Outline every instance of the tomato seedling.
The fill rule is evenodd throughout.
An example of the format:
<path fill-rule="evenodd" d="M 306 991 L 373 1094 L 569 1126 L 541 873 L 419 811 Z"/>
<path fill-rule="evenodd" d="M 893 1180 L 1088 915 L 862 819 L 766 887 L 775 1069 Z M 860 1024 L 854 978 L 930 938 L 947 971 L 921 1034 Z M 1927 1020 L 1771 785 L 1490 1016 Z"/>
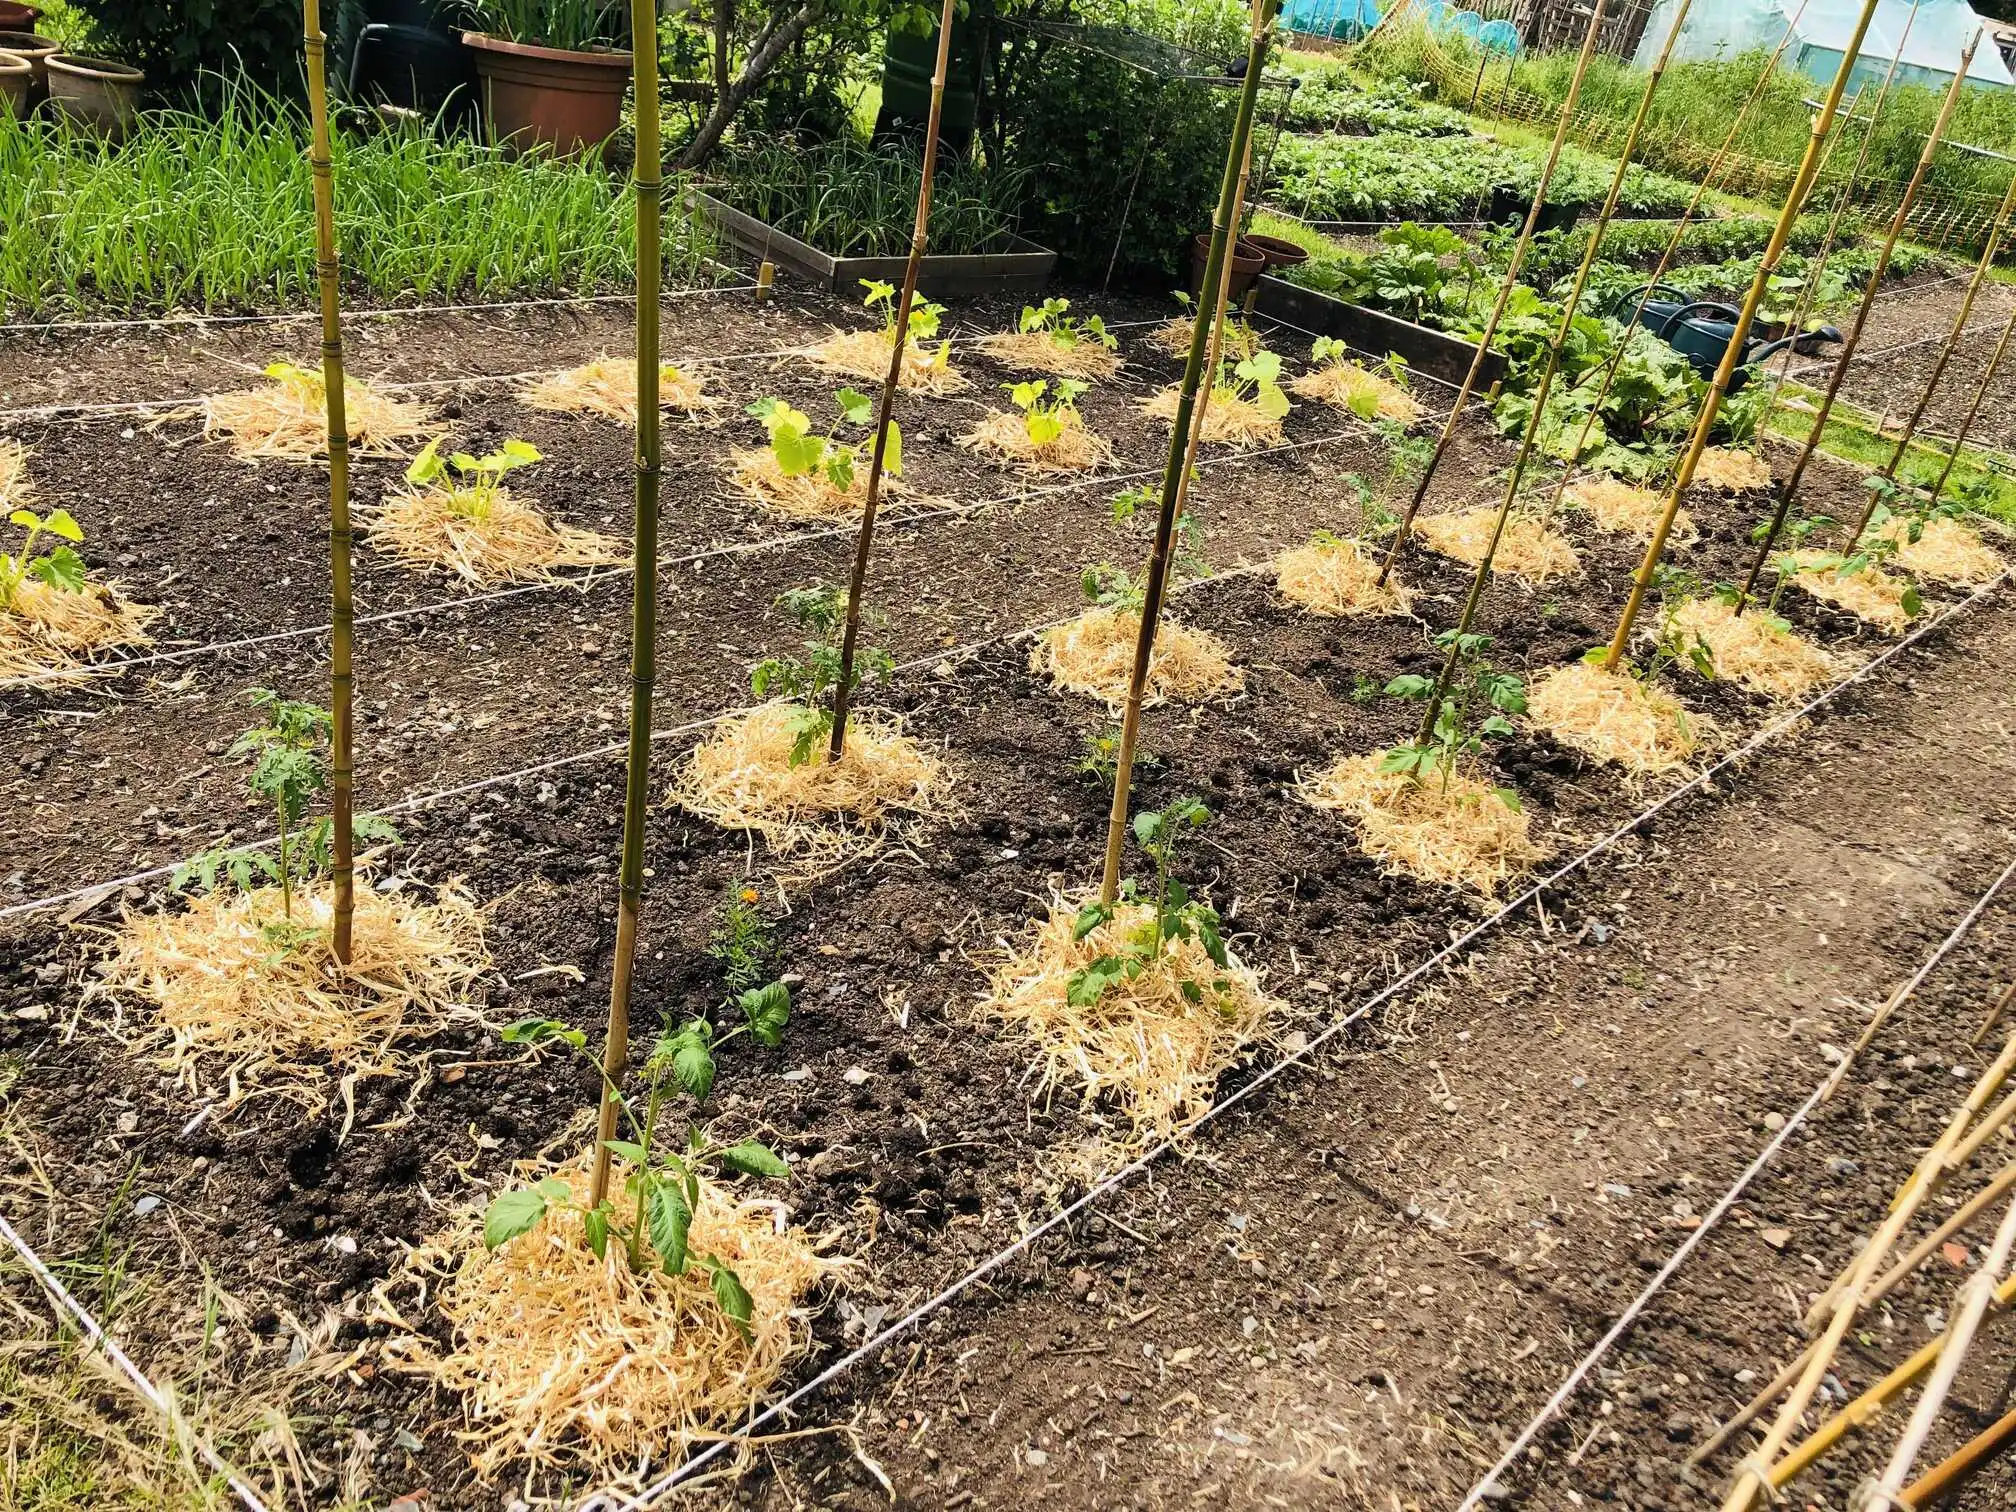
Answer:
<path fill-rule="evenodd" d="M 1119 903 L 1148 905 L 1148 917 L 1107 952 L 1072 974 L 1067 983 L 1067 999 L 1075 1006 L 1094 1006 L 1114 985 L 1139 978 L 1144 971 L 1164 960 L 1166 947 L 1176 942 L 1195 941 L 1219 970 L 1229 970 L 1229 956 L 1222 937 L 1220 916 L 1208 905 L 1196 900 L 1172 874 L 1182 834 L 1206 824 L 1212 815 L 1196 797 L 1185 797 L 1160 810 L 1140 812 L 1132 820 L 1133 835 L 1157 868 L 1152 890 L 1145 898 L 1135 878 L 1122 879 L 1116 894 Z M 1081 942 L 1116 919 L 1119 905 L 1094 900 L 1080 909 L 1073 924 L 1073 942 Z M 1206 989 L 1220 996 L 1229 990 L 1229 982 L 1221 976 L 1204 983 L 1183 975 L 1177 984 L 1187 1002 L 1202 1003 Z"/>
<path fill-rule="evenodd" d="M 1459 765 L 1480 755 L 1486 740 L 1508 738 L 1516 732 L 1508 717 L 1526 712 L 1526 690 L 1518 677 L 1493 670 L 1486 658 L 1494 639 L 1487 635 L 1449 630 L 1436 635 L 1435 642 L 1454 662 L 1437 707 L 1430 710 L 1415 741 L 1389 750 L 1381 759 L 1380 771 L 1404 773 L 1417 785 L 1436 775 L 1444 791 Z M 1386 696 L 1425 704 L 1436 696 L 1437 679 L 1407 673 L 1388 682 Z M 1494 786 L 1493 793 L 1516 813 L 1522 807 L 1515 791 Z"/>
<path fill-rule="evenodd" d="M 805 657 L 769 657 L 751 669 L 751 690 L 758 699 L 780 697 L 798 704 L 792 723 L 794 740 L 789 763 L 795 768 L 812 760 L 815 750 L 831 731 L 834 715 L 826 699 L 838 686 L 842 660 L 839 639 L 845 624 L 846 598 L 839 588 L 824 584 L 785 592 L 775 602 L 811 637 L 804 642 Z M 871 678 L 887 678 L 894 670 L 894 659 L 887 650 L 875 647 L 857 648 L 849 693 Z"/>

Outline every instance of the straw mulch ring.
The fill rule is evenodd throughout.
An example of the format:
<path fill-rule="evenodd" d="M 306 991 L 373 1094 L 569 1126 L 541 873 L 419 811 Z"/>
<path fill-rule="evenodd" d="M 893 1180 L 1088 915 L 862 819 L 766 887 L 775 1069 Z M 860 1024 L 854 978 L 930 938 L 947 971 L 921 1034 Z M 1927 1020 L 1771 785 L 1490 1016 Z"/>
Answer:
<path fill-rule="evenodd" d="M 1256 403 L 1240 397 L 1229 389 L 1219 387 L 1206 406 L 1199 400 L 1203 415 L 1200 437 L 1201 443 L 1223 443 L 1241 447 L 1280 442 L 1283 436 L 1281 419 L 1268 417 Z M 1180 403 L 1180 388 L 1172 384 L 1141 403 L 1142 412 L 1151 418 L 1173 423 Z"/>
<path fill-rule="evenodd" d="M 961 446 L 1017 462 L 1035 471 L 1068 472 L 1088 470 L 1112 462 L 1115 455 L 1110 444 L 1089 429 L 1074 410 L 1058 415 L 1062 427 L 1055 439 L 1040 446 L 1031 441 L 1023 414 L 994 411 L 975 429 L 959 439 Z"/>
<path fill-rule="evenodd" d="M 1283 595 L 1315 615 L 1330 617 L 1405 614 L 1409 609 L 1412 595 L 1392 576 L 1383 585 L 1377 582 L 1379 565 L 1356 541 L 1333 537 L 1321 537 L 1283 553 L 1276 561 L 1277 586 Z"/>
<path fill-rule="evenodd" d="M 31 452 L 21 442 L 0 437 L 0 510 L 26 507 L 35 496 L 27 468 Z"/>
<path fill-rule="evenodd" d="M 272 382 L 264 387 L 209 396 L 201 408 L 204 438 L 228 438 L 234 456 L 249 462 L 270 459 L 306 461 L 326 455 L 328 436 L 325 386 L 320 373 L 277 363 L 266 371 Z M 423 405 L 388 398 L 357 379 L 346 378 L 344 388 L 347 427 L 352 457 L 405 457 L 411 444 L 426 439 L 434 418 Z"/>
<path fill-rule="evenodd" d="M 1227 318 L 1220 341 L 1220 356 L 1238 360 L 1249 359 L 1265 348 L 1262 338 L 1251 326 L 1236 318 Z M 1193 340 L 1194 324 L 1190 317 L 1176 317 L 1157 327 L 1149 335 L 1148 340 L 1174 358 L 1187 358 Z"/>
<path fill-rule="evenodd" d="M 1026 947 L 1014 950 L 993 971 L 981 1016 L 1027 1033 L 1036 1043 L 1041 1083 L 1046 1089 L 1076 1084 L 1087 1103 L 1107 1099 L 1130 1125 L 1124 1144 L 1135 1148 L 1165 1137 L 1207 1110 L 1221 1074 L 1263 1037 L 1270 1022 L 1288 1013 L 1288 1005 L 1267 995 L 1255 973 L 1235 957 L 1221 970 L 1196 940 L 1168 940 L 1135 978 L 1115 981 L 1093 1004 L 1078 1006 L 1068 998 L 1072 976 L 1095 961 L 1145 943 L 1143 931 L 1152 927 L 1152 911 L 1147 905 L 1120 903 L 1112 920 L 1074 942 L 1077 903 L 1058 897 Z M 1201 1001 L 1192 1003 L 1182 990 L 1186 980 L 1200 990 Z"/>
<path fill-rule="evenodd" d="M 879 384 L 886 382 L 890 363 L 892 337 L 885 330 L 836 332 L 827 339 L 804 353 L 821 370 Z M 970 387 L 970 381 L 948 362 L 945 342 L 922 343 L 906 341 L 899 389 L 934 396 L 950 395 Z"/>
<path fill-rule="evenodd" d="M 1698 748 L 1702 729 L 1674 697 L 1622 671 L 1606 671 L 1589 662 L 1576 662 L 1549 672 L 1529 687 L 1528 716 L 1558 742 L 1601 761 L 1617 763 L 1636 777 L 1681 769 Z"/>
<path fill-rule="evenodd" d="M 317 1110 L 326 1103 L 326 1082 L 338 1079 L 346 1101 L 357 1078 L 401 1073 L 411 1059 L 409 1047 L 470 1014 L 464 999 L 489 966 L 481 912 L 464 892 L 448 886 L 426 904 L 406 893 L 382 894 L 360 881 L 355 898 L 352 960 L 347 968 L 336 963 L 330 943 L 332 895 L 326 884 L 295 890 L 292 926 L 284 924 L 280 889 L 221 890 L 194 897 L 182 908 L 155 913 L 125 913 L 94 992 L 149 1001 L 170 1044 L 163 1063 L 197 1096 L 221 1084 L 228 1106 L 261 1085 Z M 297 936 L 275 940 L 278 929 Z"/>
<path fill-rule="evenodd" d="M 1568 487 L 1564 498 L 1585 510 L 1595 525 L 1604 531 L 1626 535 L 1642 541 L 1651 539 L 1663 514 L 1665 499 L 1662 495 L 1610 477 L 1599 476 L 1579 480 Z M 1699 535 L 1687 510 L 1676 511 L 1669 539 L 1671 544 L 1684 546 Z"/>
<path fill-rule="evenodd" d="M 1329 362 L 1297 377 L 1288 385 L 1292 394 L 1321 402 L 1366 419 L 1379 418 L 1412 426 L 1426 414 L 1426 407 L 1401 385 L 1354 362 Z"/>
<path fill-rule="evenodd" d="M 1700 458 L 1694 477 L 1694 483 L 1709 485 L 1734 494 L 1770 488 L 1774 480 L 1767 464 L 1755 454 L 1731 448 L 1707 448 Z"/>
<path fill-rule="evenodd" d="M 1910 520 L 1900 517 L 1889 520 L 1876 530 L 1877 538 L 1898 543 L 1893 560 L 1901 568 L 1915 576 L 1954 585 L 1972 587 L 1994 580 L 2006 567 L 1999 555 L 1985 545 L 1979 533 L 1966 523 L 1943 516 L 1936 516 L 1924 522 L 1918 541 L 1909 541 Z"/>
<path fill-rule="evenodd" d="M 981 352 L 1012 368 L 1089 381 L 1103 381 L 1116 376 L 1124 365 L 1118 353 L 1095 339 L 1082 338 L 1069 345 L 1057 343 L 1048 331 L 993 333 L 977 342 Z"/>
<path fill-rule="evenodd" d="M 1059 688 L 1099 698 L 1117 714 L 1125 705 L 1140 622 L 1140 610 L 1095 606 L 1069 623 L 1045 631 L 1030 654 L 1030 669 L 1048 675 Z M 1243 688 L 1243 674 L 1232 664 L 1228 646 L 1208 632 L 1189 628 L 1165 616 L 1158 628 L 1148 670 L 1145 702 L 1151 705 L 1169 701 L 1196 702 Z"/>
<path fill-rule="evenodd" d="M 1782 699 L 1794 698 L 1827 681 L 1835 666 L 1826 652 L 1797 635 L 1787 623 L 1759 604 L 1752 603 L 1740 617 L 1733 606 L 1716 597 L 1688 599 L 1674 614 L 1671 625 L 1691 641 L 1697 637 L 1707 647 L 1717 676 L 1732 679 L 1751 691 Z"/>
<path fill-rule="evenodd" d="M 1493 570 L 1540 585 L 1580 571 L 1579 557 L 1567 539 L 1551 529 L 1543 529 L 1536 517 L 1516 512 L 1508 520 L 1493 559 Z M 1416 534 L 1429 549 L 1474 567 L 1482 559 L 1496 525 L 1497 509 L 1489 507 L 1422 517 L 1416 524 Z"/>
<path fill-rule="evenodd" d="M 1490 784 L 1459 772 L 1418 782 L 1406 773 L 1380 771 L 1384 753 L 1344 757 L 1328 770 L 1300 785 L 1299 796 L 1314 807 L 1342 811 L 1357 831 L 1362 851 L 1392 871 L 1437 884 L 1473 887 L 1487 895 L 1548 853 L 1529 837 L 1529 815 L 1505 802 Z"/>
<path fill-rule="evenodd" d="M 623 1244 L 612 1241 L 600 1260 L 583 1240 L 580 1213 L 552 1208 L 531 1231 L 487 1251 L 481 1210 L 472 1210 L 412 1255 L 410 1266 L 450 1327 L 445 1352 L 423 1336 L 411 1321 L 391 1315 L 409 1331 L 387 1350 L 400 1370 L 423 1377 L 461 1397 L 474 1469 L 486 1479 L 510 1465 L 592 1470 L 619 1479 L 682 1457 L 695 1443 L 742 1420 L 813 1344 L 808 1294 L 838 1267 L 807 1234 L 786 1224 L 787 1206 L 773 1199 L 738 1200 L 736 1192 L 703 1179 L 688 1235 L 691 1253 L 714 1255 L 738 1276 L 754 1303 L 747 1340 L 712 1297 L 709 1272 L 698 1264 L 673 1277 L 650 1255 L 644 1271 L 632 1272 Z M 548 1175 L 564 1180 L 584 1205 L 589 1181 L 585 1158 Z"/>
<path fill-rule="evenodd" d="M 1818 550 L 1796 552 L 1792 582 L 1816 599 L 1834 605 L 1890 634 L 1906 631 L 1915 616 L 1907 600 L 1916 600 L 1913 585 L 1870 564 L 1850 574 L 1838 571 L 1839 555 Z"/>
<path fill-rule="evenodd" d="M 849 486 L 845 490 L 835 487 L 821 467 L 792 477 L 784 473 L 771 449 L 758 451 L 736 450 L 731 453 L 731 480 L 747 498 L 788 518 L 806 520 L 854 520 L 862 514 L 867 495 L 868 467 L 865 461 L 855 467 Z M 884 471 L 880 492 L 884 501 L 906 497 L 908 491 L 902 481 Z"/>
<path fill-rule="evenodd" d="M 58 684 L 80 680 L 93 674 L 92 657 L 118 647 L 143 647 L 152 643 L 147 630 L 161 612 L 157 607 L 127 601 L 117 585 L 86 584 L 80 591 L 68 591 L 30 578 L 18 587 L 11 607 L 0 611 L 0 679 L 33 677 L 43 683 Z"/>
<path fill-rule="evenodd" d="M 593 415 L 634 427 L 640 418 L 635 363 L 600 358 L 543 378 L 519 390 L 518 399 L 532 408 L 550 412 Z M 717 409 L 722 401 L 705 393 L 705 378 L 686 375 L 673 363 L 661 365 L 660 408 L 683 411 L 689 418 Z"/>
<path fill-rule="evenodd" d="M 498 487 L 479 514 L 457 506 L 451 493 L 438 486 L 391 496 L 377 505 L 359 508 L 372 546 L 402 565 L 421 570 L 447 568 L 474 586 L 549 579 L 558 568 L 610 565 L 626 558 L 616 542 L 606 536 L 549 521 L 538 509 Z"/>
<path fill-rule="evenodd" d="M 788 703 L 770 703 L 726 718 L 692 751 L 669 795 L 671 802 L 726 829 L 762 835 L 773 854 L 796 862 L 796 875 L 812 876 L 877 849 L 920 821 L 949 813 L 952 774 L 942 759 L 903 733 L 897 718 L 872 711 L 855 711 L 850 717 L 843 757 L 837 764 L 825 760 L 825 739 L 818 740 L 813 759 L 794 767 L 789 759 L 797 738 L 799 707 Z"/>

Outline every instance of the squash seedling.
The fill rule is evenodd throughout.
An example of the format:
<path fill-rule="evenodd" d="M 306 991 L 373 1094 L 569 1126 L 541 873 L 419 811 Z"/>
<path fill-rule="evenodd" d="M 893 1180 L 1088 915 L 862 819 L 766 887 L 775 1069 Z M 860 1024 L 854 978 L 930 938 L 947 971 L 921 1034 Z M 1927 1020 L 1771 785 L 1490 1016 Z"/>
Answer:
<path fill-rule="evenodd" d="M 1277 353 L 1261 351 L 1234 364 L 1221 362 L 1216 397 L 1219 403 L 1233 402 L 1251 405 L 1268 421 L 1277 422 L 1286 416 L 1292 407 L 1279 382 L 1283 366 L 1281 357 Z"/>
<path fill-rule="evenodd" d="M 942 370 L 949 365 L 951 342 L 946 338 L 933 353 L 925 345 L 938 337 L 946 307 L 927 300 L 912 303 L 907 319 L 908 340 L 926 361 L 923 365 Z M 896 334 L 898 290 L 895 285 L 879 280 L 861 279 L 865 291 L 864 306 L 872 312 L 879 312 L 884 322 L 884 336 L 893 343 Z"/>
<path fill-rule="evenodd" d="M 1032 448 L 1040 451 L 1055 444 L 1069 425 L 1083 425 L 1074 401 L 1090 387 L 1082 381 L 1062 377 L 1053 388 L 1048 380 L 1035 380 L 1003 385 L 1022 414 L 1025 432 Z"/>
<path fill-rule="evenodd" d="M 747 412 L 763 422 L 770 437 L 770 450 L 779 472 L 786 478 L 821 476 L 840 494 L 851 490 L 859 468 L 866 464 L 869 441 L 847 444 L 830 435 L 814 435 L 810 417 L 781 399 L 767 397 L 749 406 Z M 874 419 L 874 401 L 853 388 L 837 389 L 835 397 L 843 422 L 864 426 Z M 883 465 L 884 471 L 895 478 L 903 475 L 901 428 L 891 420 Z"/>
<path fill-rule="evenodd" d="M 1018 324 L 1020 334 L 1042 334 L 1053 346 L 1067 351 L 1089 342 L 1110 351 L 1117 349 L 1118 341 L 1107 329 L 1101 317 L 1097 315 L 1082 319 L 1070 316 L 1071 300 L 1059 297 L 1048 297 L 1040 307 L 1024 306 Z"/>
<path fill-rule="evenodd" d="M 24 507 L 9 512 L 9 523 L 24 530 L 26 535 L 15 554 L 0 553 L 0 613 L 13 611 L 24 585 L 33 580 L 61 592 L 82 593 L 85 583 L 85 564 L 72 547 L 85 539 L 81 528 L 67 511 L 57 507 L 44 516 Z M 36 544 L 45 533 L 61 542 L 37 555 Z"/>
<path fill-rule="evenodd" d="M 834 714 L 826 695 L 837 691 L 842 673 L 842 659 L 838 639 L 846 620 L 846 598 L 839 588 L 823 584 L 787 591 L 775 601 L 811 637 L 804 642 L 804 657 L 769 657 L 751 669 L 751 689 L 758 699 L 780 697 L 796 704 L 790 728 L 795 739 L 788 759 L 794 768 L 812 761 L 817 747 L 831 732 Z M 860 647 L 849 670 L 851 692 L 869 678 L 887 678 L 894 670 L 894 659 L 887 649 Z"/>
<path fill-rule="evenodd" d="M 1347 343 L 1332 337 L 1317 337 L 1311 348 L 1312 370 L 1298 377 L 1293 384 L 1294 393 L 1338 407 L 1364 421 L 1389 421 L 1403 427 L 1419 420 L 1426 410 L 1409 392 L 1405 380 L 1405 360 L 1391 353 L 1376 367 L 1368 367 L 1351 360 Z"/>
<path fill-rule="evenodd" d="M 1516 732 L 1508 717 L 1526 712 L 1526 691 L 1520 678 L 1494 670 L 1486 659 L 1494 638 L 1484 634 L 1441 631 L 1434 643 L 1448 655 L 1454 671 L 1441 680 L 1442 692 L 1437 699 L 1438 679 L 1410 673 L 1393 679 L 1384 687 L 1385 696 L 1428 705 L 1414 742 L 1391 749 L 1380 759 L 1379 771 L 1405 773 L 1417 786 L 1436 776 L 1445 793 L 1460 764 L 1478 757 L 1488 740 L 1508 738 Z M 1516 813 L 1521 807 L 1517 794 L 1509 788 L 1493 787 L 1494 794 Z"/>
<path fill-rule="evenodd" d="M 480 458 L 464 451 L 441 456 L 441 437 L 429 442 L 405 471 L 406 482 L 416 487 L 437 487 L 451 511 L 478 522 L 489 519 L 506 477 L 511 472 L 542 460 L 544 455 L 530 443 L 518 438 L 507 439 L 498 450 Z"/>
<path fill-rule="evenodd" d="M 1078 1007 L 1094 1005 L 1116 984 L 1134 979 L 1164 959 L 1165 947 L 1176 941 L 1195 941 L 1221 971 L 1229 969 L 1228 953 L 1222 937 L 1220 916 L 1210 906 L 1194 899 L 1186 886 L 1172 875 L 1180 841 L 1185 832 L 1204 826 L 1212 815 L 1195 796 L 1185 797 L 1161 809 L 1135 814 L 1131 827 L 1137 842 L 1156 866 L 1152 891 L 1144 898 L 1139 884 L 1130 876 L 1119 883 L 1116 903 L 1094 899 L 1080 908 L 1073 925 L 1072 941 L 1081 942 L 1116 919 L 1118 904 L 1147 904 L 1149 915 L 1142 925 L 1071 976 L 1067 989 L 1068 1000 Z M 1178 985 L 1186 1001 L 1200 1005 L 1207 989 L 1217 996 L 1229 992 L 1230 984 L 1223 976 L 1203 983 L 1185 976 Z"/>

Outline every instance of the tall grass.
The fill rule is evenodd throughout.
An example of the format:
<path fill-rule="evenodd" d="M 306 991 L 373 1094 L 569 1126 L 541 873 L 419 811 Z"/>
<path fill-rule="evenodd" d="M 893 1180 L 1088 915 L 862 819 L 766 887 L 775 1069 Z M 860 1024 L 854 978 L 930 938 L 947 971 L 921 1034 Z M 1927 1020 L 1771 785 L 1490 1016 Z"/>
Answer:
<path fill-rule="evenodd" d="M 9 318 L 77 311 L 255 310 L 302 303 L 314 289 L 311 185 L 304 116 L 282 104 L 241 91 L 229 96 L 215 119 L 177 112 L 149 113 L 124 145 L 114 147 L 52 121 L 0 119 L 0 315 Z M 621 183 L 598 164 L 515 159 L 465 139 L 441 139 L 418 127 L 335 142 L 339 229 L 347 283 L 354 297 L 379 303 L 585 292 L 628 284 L 635 235 Z M 686 223 L 668 241 L 666 265 L 674 281 L 704 282 L 711 243 L 700 228 Z"/>

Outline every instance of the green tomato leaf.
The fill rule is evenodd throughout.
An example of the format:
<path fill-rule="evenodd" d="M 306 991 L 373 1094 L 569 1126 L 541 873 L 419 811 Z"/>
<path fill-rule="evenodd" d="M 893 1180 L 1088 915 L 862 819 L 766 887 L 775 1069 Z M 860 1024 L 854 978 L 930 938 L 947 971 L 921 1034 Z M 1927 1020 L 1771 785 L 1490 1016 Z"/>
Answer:
<path fill-rule="evenodd" d="M 657 1254 L 666 1273 L 680 1276 L 686 1270 L 688 1237 L 693 1213 L 675 1182 L 661 1181 L 653 1184 L 647 1204 L 647 1231 L 653 1249 Z"/>
<path fill-rule="evenodd" d="M 486 1210 L 484 1224 L 484 1240 L 487 1249 L 494 1250 L 506 1242 L 531 1230 L 546 1215 L 548 1200 L 536 1189 L 503 1192 L 492 1201 Z"/>
<path fill-rule="evenodd" d="M 603 1142 L 605 1148 L 611 1152 L 636 1165 L 642 1166 L 648 1163 L 648 1154 L 642 1146 L 634 1142 L 621 1140 L 608 1140 Z"/>
<path fill-rule="evenodd" d="M 744 1174 L 780 1179 L 789 1175 L 788 1164 L 766 1146 L 757 1141 L 744 1141 L 720 1151 L 719 1158 L 723 1165 Z"/>
<path fill-rule="evenodd" d="M 710 1280 L 713 1293 L 724 1314 L 733 1322 L 746 1341 L 752 1337 L 751 1323 L 753 1319 L 754 1306 L 753 1299 L 734 1271 L 715 1260 Z"/>
<path fill-rule="evenodd" d="M 605 1259 L 609 1234 L 610 1214 L 606 1204 L 586 1212 L 583 1216 L 584 1238 L 598 1260 Z"/>

